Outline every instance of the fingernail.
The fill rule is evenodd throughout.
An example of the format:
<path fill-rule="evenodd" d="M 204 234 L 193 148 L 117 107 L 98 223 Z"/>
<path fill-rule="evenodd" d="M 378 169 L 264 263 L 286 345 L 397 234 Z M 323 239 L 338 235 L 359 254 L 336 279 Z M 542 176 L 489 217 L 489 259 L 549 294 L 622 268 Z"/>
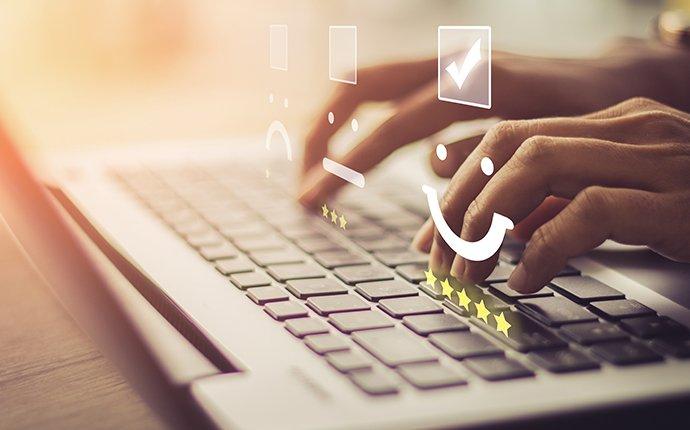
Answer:
<path fill-rule="evenodd" d="M 449 273 L 449 270 L 452 263 L 448 259 L 445 252 L 441 249 L 442 248 L 435 243 L 432 246 L 430 260 L 431 267 L 440 272 L 441 273 Z"/>
<path fill-rule="evenodd" d="M 508 281 L 508 287 L 516 291 L 520 292 L 525 290 L 526 285 L 528 281 L 528 275 L 526 270 L 523 264 L 519 263 L 517 267 L 513 271 Z"/>
<path fill-rule="evenodd" d="M 463 279 L 464 272 L 465 268 L 465 259 L 458 255 L 455 258 L 450 272 L 452 276 Z"/>

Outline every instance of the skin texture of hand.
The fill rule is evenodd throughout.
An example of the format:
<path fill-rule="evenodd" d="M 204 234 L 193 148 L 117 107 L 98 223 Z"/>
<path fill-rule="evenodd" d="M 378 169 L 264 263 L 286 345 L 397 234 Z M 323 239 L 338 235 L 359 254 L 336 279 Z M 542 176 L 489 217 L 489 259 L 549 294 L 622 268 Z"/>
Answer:
<path fill-rule="evenodd" d="M 447 222 L 464 240 L 475 241 L 486 235 L 494 212 L 505 215 L 517 223 L 535 216 L 538 207 L 553 218 L 542 224 L 549 216 L 532 223 L 535 230 L 518 265 L 508 282 L 509 287 L 521 292 L 538 291 L 564 267 L 568 258 L 582 254 L 610 239 L 626 244 L 645 245 L 670 259 L 690 262 L 690 115 L 647 98 L 633 98 L 609 108 L 579 117 L 561 117 L 500 122 L 490 130 L 465 160 L 463 155 L 455 155 L 464 161 L 454 175 L 441 203 L 442 211 Z M 453 253 L 434 229 L 432 222 L 426 222 L 413 242 L 419 249 L 431 252 L 431 265 L 469 282 L 480 282 L 489 275 L 496 263 L 497 255 L 483 262 L 467 261 Z M 479 168 L 481 157 L 492 158 L 496 171 L 491 177 L 484 175 Z M 551 196 L 562 200 L 544 203 Z"/>
<path fill-rule="evenodd" d="M 437 96 L 437 59 L 375 66 L 358 71 L 358 85 L 341 85 L 315 121 L 315 125 L 306 138 L 302 170 L 302 181 L 299 200 L 309 207 L 317 207 L 347 182 L 322 170 L 321 159 L 327 156 L 357 171 L 364 172 L 372 168 L 398 148 L 426 137 L 457 121 L 493 116 L 511 119 L 580 115 L 604 108 L 634 96 L 646 96 L 683 110 L 689 110 L 690 90 L 686 84 L 681 92 L 677 85 L 686 81 L 690 55 L 687 51 L 636 40 L 623 40 L 598 58 L 581 60 L 549 59 L 520 56 L 497 52 L 493 53 L 492 74 L 492 110 L 487 110 L 438 101 Z M 328 148 L 330 139 L 360 105 L 374 101 L 394 102 L 394 114 L 343 156 L 331 155 Z M 465 153 L 454 152 L 455 165 L 448 160 L 440 169 L 447 176 L 453 174 L 474 146 L 465 142 Z M 332 126 L 325 120 L 329 111 L 335 113 L 335 122 Z"/>

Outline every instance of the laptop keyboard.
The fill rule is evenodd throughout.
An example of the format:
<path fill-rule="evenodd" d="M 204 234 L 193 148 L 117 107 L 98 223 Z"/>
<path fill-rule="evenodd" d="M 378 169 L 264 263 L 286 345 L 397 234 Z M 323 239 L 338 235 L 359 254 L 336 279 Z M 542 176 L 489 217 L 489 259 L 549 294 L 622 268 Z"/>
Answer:
<path fill-rule="evenodd" d="M 345 198 L 334 205 L 347 219 L 347 228 L 300 208 L 280 185 L 283 179 L 268 181 L 263 174 L 242 166 L 220 166 L 130 170 L 114 172 L 116 179 L 222 275 L 227 277 L 229 288 L 235 288 L 286 329 L 286 335 L 296 337 L 365 392 L 374 395 L 393 395 L 399 391 L 401 379 L 420 390 L 465 385 L 472 380 L 460 367 L 485 380 L 494 381 L 532 377 L 541 372 L 561 373 L 598 370 L 603 365 L 626 366 L 690 357 L 690 333 L 686 327 L 625 296 L 614 287 L 582 274 L 573 267 L 567 267 L 547 286 L 537 293 L 522 294 L 509 289 L 506 282 L 525 246 L 507 239 L 500 253 L 500 262 L 484 284 L 462 286 L 471 302 L 463 304 L 456 293 L 444 297 L 440 282 L 426 285 L 427 256 L 407 249 L 410 239 L 428 216 L 423 198 L 367 185 L 368 199 Z M 479 319 L 476 306 L 481 301 L 493 316 L 504 313 L 511 325 L 509 335 L 497 330 L 495 318 Z M 448 360 L 459 360 L 463 366 L 449 366 Z"/>

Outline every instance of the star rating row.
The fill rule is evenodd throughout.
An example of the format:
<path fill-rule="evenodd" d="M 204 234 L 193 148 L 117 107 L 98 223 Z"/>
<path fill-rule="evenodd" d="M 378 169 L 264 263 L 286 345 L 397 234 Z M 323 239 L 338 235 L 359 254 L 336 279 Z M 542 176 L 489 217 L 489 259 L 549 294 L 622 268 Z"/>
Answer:
<path fill-rule="evenodd" d="M 341 229 L 345 229 L 348 222 L 344 215 L 342 214 L 339 215 L 334 209 L 329 209 L 325 202 L 321 208 L 322 212 L 322 216 L 328 220 L 329 216 L 332 223 L 338 225 Z"/>
<path fill-rule="evenodd" d="M 471 314 L 470 305 L 473 304 L 476 311 L 476 317 L 482 320 L 487 324 L 489 324 L 488 316 L 492 316 L 496 323 L 496 330 L 503 333 L 507 338 L 511 324 L 506 320 L 503 312 L 497 315 L 490 312 L 486 307 L 482 298 L 479 302 L 471 300 L 466 291 L 463 287 L 457 294 L 459 305 L 463 307 L 467 312 Z M 426 278 L 426 282 L 430 287 L 435 288 L 436 282 L 439 281 L 443 295 L 450 300 L 452 293 L 456 291 L 451 285 L 447 277 L 442 282 L 436 277 L 431 269 L 424 272 Z"/>

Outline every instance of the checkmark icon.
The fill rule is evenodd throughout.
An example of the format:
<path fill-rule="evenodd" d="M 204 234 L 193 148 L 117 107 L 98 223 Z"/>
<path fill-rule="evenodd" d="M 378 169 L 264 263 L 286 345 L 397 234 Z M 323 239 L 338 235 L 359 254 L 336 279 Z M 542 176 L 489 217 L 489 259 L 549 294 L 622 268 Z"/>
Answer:
<path fill-rule="evenodd" d="M 474 69 L 481 59 L 481 51 L 480 47 L 481 43 L 481 39 L 477 39 L 472 46 L 466 55 L 460 68 L 455 61 L 452 61 L 445 69 L 449 74 L 458 88 L 459 91 L 462 87 L 470 72 Z"/>

